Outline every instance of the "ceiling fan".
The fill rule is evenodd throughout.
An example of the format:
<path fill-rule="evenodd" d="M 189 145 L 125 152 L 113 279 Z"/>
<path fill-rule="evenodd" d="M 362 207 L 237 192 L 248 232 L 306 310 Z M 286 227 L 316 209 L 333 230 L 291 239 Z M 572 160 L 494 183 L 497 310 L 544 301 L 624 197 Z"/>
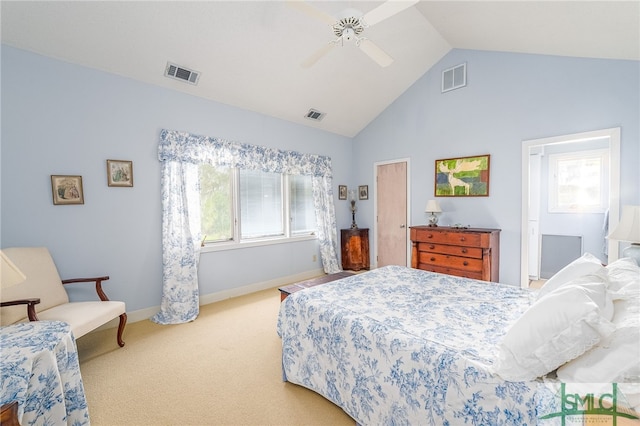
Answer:
<path fill-rule="evenodd" d="M 334 17 L 302 0 L 289 0 L 288 4 L 304 13 L 329 25 L 337 38 L 329 42 L 301 63 L 302 67 L 309 68 L 336 46 L 353 41 L 361 50 L 382 67 L 390 66 L 394 59 L 370 40 L 362 35 L 366 29 L 416 4 L 419 0 L 389 0 L 365 14 L 355 9 L 347 9 L 338 16 Z"/>

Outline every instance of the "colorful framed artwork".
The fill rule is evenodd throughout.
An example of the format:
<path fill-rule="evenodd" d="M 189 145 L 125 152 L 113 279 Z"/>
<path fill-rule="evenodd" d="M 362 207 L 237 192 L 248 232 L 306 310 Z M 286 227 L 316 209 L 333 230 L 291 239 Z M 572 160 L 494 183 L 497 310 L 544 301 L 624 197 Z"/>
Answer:
<path fill-rule="evenodd" d="M 82 180 L 82 176 L 72 175 L 51 175 L 51 179 L 53 202 L 54 205 L 63 205 L 84 204 L 84 198 Z"/>
<path fill-rule="evenodd" d="M 339 200 L 346 200 L 347 198 L 347 186 L 345 185 L 339 185 L 338 188 L 338 195 Z"/>
<path fill-rule="evenodd" d="M 360 185 L 358 188 L 359 200 L 368 200 L 368 185 Z"/>
<path fill-rule="evenodd" d="M 132 161 L 116 160 L 107 160 L 107 166 L 108 186 L 113 187 L 133 187 L 133 168 Z"/>
<path fill-rule="evenodd" d="M 489 196 L 490 166 L 490 155 L 481 155 L 479 156 L 435 160 L 435 196 L 451 196 L 455 197 L 476 196 Z"/>

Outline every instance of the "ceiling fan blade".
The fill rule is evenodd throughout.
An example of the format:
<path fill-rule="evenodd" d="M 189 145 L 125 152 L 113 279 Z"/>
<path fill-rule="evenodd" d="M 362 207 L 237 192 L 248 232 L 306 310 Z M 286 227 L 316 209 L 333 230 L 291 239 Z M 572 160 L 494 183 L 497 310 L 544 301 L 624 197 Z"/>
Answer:
<path fill-rule="evenodd" d="M 418 2 L 418 0 L 387 0 L 387 1 L 364 15 L 363 20 L 367 25 L 371 26 L 396 14 L 412 6 Z"/>
<path fill-rule="evenodd" d="M 332 16 L 321 10 L 316 8 L 303 0 L 287 0 L 286 4 L 306 14 L 311 17 L 319 20 L 329 25 L 333 25 L 336 23 L 336 19 Z"/>
<path fill-rule="evenodd" d="M 319 49 L 313 54 L 302 62 L 301 65 L 304 68 L 309 68 L 314 65 L 317 61 L 329 52 L 337 44 L 330 42 L 324 46 Z"/>
<path fill-rule="evenodd" d="M 369 40 L 362 38 L 359 43 L 359 48 L 382 67 L 387 67 L 393 62 L 393 58 L 392 58 L 385 52 L 375 44 Z"/>

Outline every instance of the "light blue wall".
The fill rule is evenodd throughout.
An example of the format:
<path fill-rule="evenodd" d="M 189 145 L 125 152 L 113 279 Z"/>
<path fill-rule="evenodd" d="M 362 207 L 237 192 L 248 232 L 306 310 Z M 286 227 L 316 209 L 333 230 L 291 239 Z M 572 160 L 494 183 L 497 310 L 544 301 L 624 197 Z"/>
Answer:
<path fill-rule="evenodd" d="M 180 130 L 252 144 L 330 156 L 333 164 L 335 194 L 338 184 L 350 184 L 352 140 L 348 138 L 294 124 L 106 73 L 47 58 L 2 45 L 1 246 L 45 246 L 49 248 L 63 278 L 109 274 L 111 278 L 105 287 L 110 298 L 126 301 L 129 312 L 160 305 L 161 293 L 161 244 L 160 167 L 157 157 L 157 144 L 161 128 Z M 312 256 L 318 254 L 317 241 L 207 253 L 201 255 L 200 292 L 204 295 L 321 269 L 320 261 L 312 262 Z M 52 205 L 50 177 L 53 173 L 83 176 L 85 205 Z M 106 159 L 133 160 L 134 188 L 111 188 L 106 183 Z M 351 217 L 346 209 L 337 211 L 338 226 L 348 226 Z M 72 288 L 71 297 L 79 300 L 89 297 Z"/>
<path fill-rule="evenodd" d="M 502 228 L 501 282 L 517 284 L 519 280 L 521 168 L 521 140 L 621 126 L 622 130 L 622 204 L 640 204 L 639 179 L 640 68 L 638 62 L 595 60 L 458 50 L 452 51 L 419 80 L 353 140 L 139 82 L 2 46 L 1 217 L 1 247 L 39 245 L 49 247 L 63 277 L 110 274 L 109 295 L 127 302 L 129 311 L 158 306 L 161 292 L 160 193 L 156 143 L 161 128 L 186 131 L 248 143 L 330 156 L 334 164 L 334 192 L 339 184 L 370 186 L 370 200 L 358 202 L 357 223 L 373 230 L 373 163 L 385 160 L 410 157 L 411 224 L 425 224 L 425 201 L 433 197 L 434 159 L 481 154 L 491 154 L 490 197 L 473 198 L 441 198 L 442 222 Z M 205 295 L 320 268 L 310 257 L 318 251 L 315 243 L 295 243 L 203 254 L 201 261 L 201 294 Z M 50 174 L 78 174 L 84 176 L 85 206 L 52 206 Z M 106 159 L 134 161 L 134 188 L 109 188 L 106 183 Z M 440 71 L 467 61 L 468 87 L 440 94 Z M 347 228 L 352 220 L 346 203 L 335 200 L 339 228 Z"/>
<path fill-rule="evenodd" d="M 519 285 L 521 209 L 521 146 L 523 140 L 527 140 L 621 126 L 621 204 L 640 204 L 640 129 L 640 63 L 636 61 L 599 60 L 466 50 L 453 50 L 421 78 L 354 139 L 354 178 L 357 184 L 373 184 L 375 162 L 401 158 L 410 158 L 411 206 L 411 225 L 426 224 L 425 204 L 434 194 L 434 163 L 436 159 L 491 154 L 490 197 L 439 198 L 443 212 L 440 219 L 443 224 L 459 224 L 501 229 L 500 282 Z M 440 90 L 442 70 L 467 62 L 467 86 L 444 94 Z M 373 227 L 373 199 L 370 194 L 370 201 L 359 203 L 359 226 Z"/>

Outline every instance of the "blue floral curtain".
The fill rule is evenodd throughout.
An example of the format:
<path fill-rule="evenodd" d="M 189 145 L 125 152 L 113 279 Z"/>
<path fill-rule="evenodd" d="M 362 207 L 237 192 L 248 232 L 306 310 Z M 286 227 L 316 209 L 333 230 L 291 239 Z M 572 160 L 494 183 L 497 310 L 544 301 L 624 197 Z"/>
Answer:
<path fill-rule="evenodd" d="M 200 246 L 200 218 L 198 164 L 178 161 L 166 157 L 161 166 L 162 235 L 163 293 L 160 310 L 151 320 L 160 324 L 178 324 L 194 320 L 199 315 L 199 298 L 197 272 Z"/>
<path fill-rule="evenodd" d="M 199 300 L 197 270 L 200 247 L 200 210 L 198 164 L 208 164 L 271 172 L 312 176 L 313 190 L 321 258 L 325 273 L 333 273 L 341 271 L 337 256 L 337 230 L 333 200 L 331 161 L 329 157 L 281 150 L 232 142 L 221 139 L 162 129 L 159 146 L 159 159 L 162 163 L 161 173 L 163 269 L 163 292 L 160 312 L 150 319 L 158 324 L 177 324 L 194 320 L 199 312 Z"/>

